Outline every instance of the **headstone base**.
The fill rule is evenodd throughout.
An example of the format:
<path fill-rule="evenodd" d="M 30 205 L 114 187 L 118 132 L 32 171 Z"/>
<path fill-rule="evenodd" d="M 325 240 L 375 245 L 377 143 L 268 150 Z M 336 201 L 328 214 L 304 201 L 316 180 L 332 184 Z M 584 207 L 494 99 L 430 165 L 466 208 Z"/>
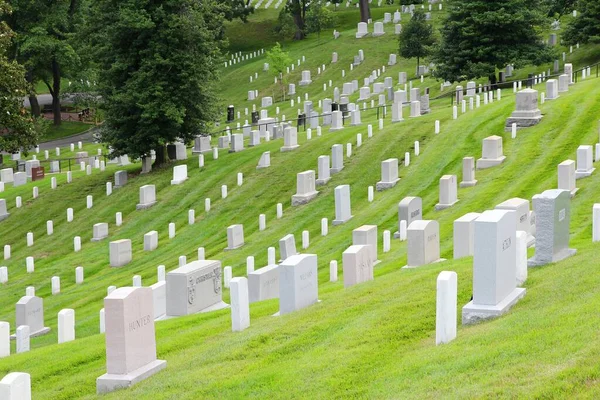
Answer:
<path fill-rule="evenodd" d="M 260 166 L 260 165 L 255 168 L 257 169 L 264 169 L 269 167 L 271 166 Z"/>
<path fill-rule="evenodd" d="M 506 158 L 506 156 L 502 156 L 502 157 L 495 159 L 485 159 L 481 158 L 477 160 L 476 165 L 476 169 L 485 169 L 497 166 L 504 162 Z"/>
<path fill-rule="evenodd" d="M 155 200 L 154 202 L 142 204 L 137 204 L 136 207 L 137 210 L 144 210 L 150 208 L 156 204 L 157 203 Z"/>
<path fill-rule="evenodd" d="M 330 173 L 331 175 L 336 174 L 340 172 L 345 168 L 343 166 L 339 168 L 332 168 L 330 169 Z"/>
<path fill-rule="evenodd" d="M 468 187 L 472 187 L 476 185 L 477 184 L 477 180 L 472 180 L 474 181 L 464 181 L 460 182 L 459 187 L 463 188 Z"/>
<path fill-rule="evenodd" d="M 305 81 L 301 81 L 299 82 L 299 86 L 306 86 L 312 83 L 312 80 L 307 80 Z"/>
<path fill-rule="evenodd" d="M 317 191 L 302 195 L 294 195 L 292 196 L 291 205 L 294 206 L 298 206 L 306 204 L 312 200 L 318 195 Z"/>
<path fill-rule="evenodd" d="M 92 237 L 91 242 L 98 242 L 103 240 L 107 238 L 109 236 L 102 236 L 104 237 L 93 238 Z"/>
<path fill-rule="evenodd" d="M 446 259 L 442 258 L 439 259 L 434 261 L 428 264 L 426 264 L 419 266 L 414 266 L 406 265 L 401 268 L 402 269 L 413 269 L 426 266 L 432 264 L 438 263 L 441 262 L 446 261 Z"/>
<path fill-rule="evenodd" d="M 589 177 L 595 170 L 595 168 L 591 168 L 590 170 L 576 170 L 575 174 L 576 180 L 577 180 Z"/>
<path fill-rule="evenodd" d="M 339 127 L 332 127 L 334 126 L 330 127 L 330 132 L 333 132 L 338 131 L 344 129 L 344 127 L 343 126 Z"/>
<path fill-rule="evenodd" d="M 383 36 L 385 33 L 373 33 L 372 36 L 375 37 Z"/>
<path fill-rule="evenodd" d="M 9 217 L 10 215 L 10 213 L 7 213 L 3 215 L 0 215 L 0 221 L 2 221 Z"/>
<path fill-rule="evenodd" d="M 186 179 L 178 180 L 171 180 L 171 185 L 178 185 L 183 183 L 189 178 L 184 178 Z"/>
<path fill-rule="evenodd" d="M 279 317 L 280 316 L 280 312 L 279 311 L 275 313 L 271 316 L 275 317 Z M 321 300 L 318 300 L 314 303 L 310 305 L 312 305 L 316 304 L 321 303 Z"/>
<path fill-rule="evenodd" d="M 338 220 L 336 219 L 332 221 L 332 225 L 337 226 L 337 225 L 341 225 L 347 222 L 354 217 L 352 216 L 351 216 L 345 220 Z"/>
<path fill-rule="evenodd" d="M 282 152 L 286 152 L 295 150 L 295 149 L 299 148 L 299 145 L 294 145 L 296 146 L 285 146 L 280 148 L 281 153 Z"/>
<path fill-rule="evenodd" d="M 535 258 L 535 256 L 529 259 L 528 260 L 528 267 L 534 267 L 541 266 L 545 265 L 549 263 L 554 263 L 559 262 L 576 254 L 577 250 L 575 249 L 566 249 L 561 252 L 557 254 L 553 257 L 552 261 L 549 262 L 545 261 L 540 261 Z"/>
<path fill-rule="evenodd" d="M 230 149 L 228 152 L 231 153 L 235 153 L 243 151 L 245 149 L 235 150 Z"/>
<path fill-rule="evenodd" d="M 531 118 L 514 118 L 512 117 L 507 119 L 505 126 L 505 132 L 512 132 L 512 124 L 515 123 L 517 124 L 517 128 L 526 128 L 537 125 L 541 120 L 542 116 Z"/>
<path fill-rule="evenodd" d="M 356 33 L 355 36 L 356 39 L 360 39 L 368 36 L 368 33 Z"/>
<path fill-rule="evenodd" d="M 167 362 L 163 360 L 156 360 L 144 366 L 125 375 L 109 374 L 105 374 L 99 377 L 96 382 L 97 386 L 97 394 L 109 393 L 113 391 L 130 387 L 135 384 L 150 377 L 165 368 L 166 368 Z"/>
<path fill-rule="evenodd" d="M 51 329 L 48 327 L 44 327 L 44 328 L 35 332 L 31 332 L 29 336 L 30 338 L 33 337 L 37 337 L 42 336 L 50 332 Z M 15 335 L 11 335 L 10 338 L 12 340 L 16 340 L 16 333 Z"/>
<path fill-rule="evenodd" d="M 315 182 L 317 186 L 321 186 L 325 185 L 329 182 L 331 178 L 326 178 L 328 179 L 317 179 Z"/>
<path fill-rule="evenodd" d="M 439 203 L 435 205 L 435 210 L 438 211 L 446 209 L 451 207 L 456 204 L 459 200 L 456 200 L 456 201 L 450 204 L 441 204 Z"/>
<path fill-rule="evenodd" d="M 230 251 L 238 249 L 244 246 L 245 243 L 243 243 L 238 246 L 230 248 L 231 247 L 227 247 L 223 250 L 226 251 Z"/>
<path fill-rule="evenodd" d="M 394 187 L 400 180 L 400 178 L 390 182 L 385 182 L 381 181 L 376 183 L 376 191 L 383 191 Z"/>
<path fill-rule="evenodd" d="M 210 312 L 225 309 L 230 307 L 230 305 L 222 301 L 220 302 L 212 305 L 197 312 L 187 315 L 192 315 Z M 181 316 L 168 315 L 166 314 L 156 319 L 157 320 L 166 320 L 181 317 Z"/>
<path fill-rule="evenodd" d="M 578 192 L 579 188 L 577 188 L 573 189 L 570 193 L 570 197 L 573 198 L 577 192 Z"/>
<path fill-rule="evenodd" d="M 485 320 L 495 318 L 504 314 L 509 311 L 514 304 L 525 295 L 527 289 L 521 288 L 515 288 L 505 299 L 495 306 L 487 305 L 474 305 L 472 301 L 470 302 L 462 308 L 462 325 L 468 325 L 473 324 Z"/>

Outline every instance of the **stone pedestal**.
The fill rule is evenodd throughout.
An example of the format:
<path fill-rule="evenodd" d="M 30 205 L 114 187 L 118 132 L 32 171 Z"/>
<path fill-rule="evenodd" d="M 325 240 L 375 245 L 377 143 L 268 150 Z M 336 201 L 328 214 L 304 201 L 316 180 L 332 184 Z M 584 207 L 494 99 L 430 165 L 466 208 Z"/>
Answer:
<path fill-rule="evenodd" d="M 542 120 L 542 114 L 538 107 L 538 94 L 537 90 L 529 89 L 525 89 L 517 93 L 516 98 L 516 109 L 507 120 L 505 126 L 505 131 L 510 132 L 512 129 L 512 124 L 516 123 L 518 128 L 525 128 L 536 125 Z"/>

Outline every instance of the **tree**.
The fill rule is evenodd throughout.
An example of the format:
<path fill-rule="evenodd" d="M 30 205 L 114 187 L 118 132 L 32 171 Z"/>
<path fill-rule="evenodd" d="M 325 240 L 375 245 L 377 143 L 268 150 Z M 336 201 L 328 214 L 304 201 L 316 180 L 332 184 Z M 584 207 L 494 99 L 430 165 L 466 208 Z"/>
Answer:
<path fill-rule="evenodd" d="M 443 80 L 456 81 L 487 76 L 494 85 L 496 81 L 496 68 L 501 69 L 510 64 L 517 66 L 532 64 L 538 65 L 553 60 L 551 48 L 544 44 L 537 27 L 548 24 L 539 0 L 450 0 L 448 4 L 448 15 L 442 29 L 442 41 L 434 58 L 437 65 L 436 72 Z"/>
<path fill-rule="evenodd" d="M 255 11 L 254 7 L 249 4 L 251 0 L 227 0 L 223 2 L 227 7 L 225 11 L 224 17 L 229 21 L 238 18 L 243 22 L 247 22 L 247 17 Z"/>
<path fill-rule="evenodd" d="M 273 30 L 275 34 L 283 40 L 287 39 L 292 38 L 296 31 L 296 28 L 294 20 L 288 9 L 285 7 L 283 7 L 279 14 L 277 23 Z"/>
<path fill-rule="evenodd" d="M 361 22 L 368 22 L 369 19 L 371 19 L 371 15 L 370 11 L 369 2 L 368 0 L 359 0 L 359 6 L 361 18 Z"/>
<path fill-rule="evenodd" d="M 209 124 L 218 117 L 218 102 L 215 85 L 222 60 L 221 50 L 223 46 L 224 22 L 223 10 L 215 0 L 164 0 L 159 2 L 150 0 L 95 0 L 90 21 L 91 42 L 98 68 L 98 92 L 102 97 L 102 107 L 105 112 L 105 122 L 100 133 L 102 140 L 112 148 L 111 156 L 148 157 L 153 149 L 156 153 L 156 166 L 166 161 L 165 145 L 179 140 L 189 144 L 198 134 L 207 132 Z"/>
<path fill-rule="evenodd" d="M 0 21 L 0 72 L 0 115 L 0 151 L 14 153 L 22 149 L 26 151 L 37 144 L 40 132 L 33 118 L 24 108 L 22 98 L 28 94 L 30 88 L 25 78 L 25 68 L 15 61 L 8 58 L 8 50 L 14 37 L 14 33 L 5 22 Z M 4 0 L 0 0 L 0 20 L 7 16 L 11 13 L 11 9 Z"/>
<path fill-rule="evenodd" d="M 575 6 L 577 0 L 546 0 L 544 5 L 547 9 L 547 15 L 552 17 L 557 15 L 560 19 L 560 16 L 568 14 Z"/>
<path fill-rule="evenodd" d="M 73 47 L 72 37 L 77 28 L 78 22 L 81 17 L 81 0 L 56 0 L 46 1 L 12 0 L 11 3 L 14 11 L 7 21 L 18 36 L 15 57 L 25 65 L 29 82 L 33 84 L 39 80 L 43 81 L 48 88 L 53 99 L 52 106 L 55 126 L 61 125 L 61 79 L 74 71 L 79 71 L 79 58 Z M 36 99 L 29 97 L 33 107 L 34 114 L 39 112 L 39 107 Z"/>
<path fill-rule="evenodd" d="M 285 88 L 284 84 L 283 73 L 286 69 L 292 62 L 292 60 L 288 53 L 283 51 L 280 44 L 276 42 L 276 45 L 270 50 L 266 52 L 266 58 L 269 64 L 269 70 L 274 76 L 278 78 L 282 92 L 283 97 L 285 98 Z"/>
<path fill-rule="evenodd" d="M 320 34 L 323 29 L 332 28 L 335 26 L 335 17 L 334 13 L 329 10 L 321 5 L 321 3 L 317 1 L 313 1 L 309 6 L 308 11 L 306 15 L 306 29 L 308 33 L 316 33 L 320 39 Z"/>
<path fill-rule="evenodd" d="M 290 13 L 293 19 L 296 26 L 296 31 L 294 37 L 295 40 L 303 40 L 306 36 L 305 28 L 306 14 L 309 3 L 309 0 L 290 0 L 286 5 L 285 10 Z"/>
<path fill-rule="evenodd" d="M 580 0 L 577 4 L 579 14 L 567 26 L 563 35 L 563 39 L 567 44 L 586 43 L 600 43 L 600 3 L 596 0 Z"/>
<path fill-rule="evenodd" d="M 416 8 L 411 19 L 405 26 L 399 37 L 399 55 L 405 58 L 417 58 L 417 75 L 420 62 L 420 59 L 428 56 L 432 53 L 433 47 L 436 41 L 433 31 L 432 25 L 427 22 L 424 11 Z"/>

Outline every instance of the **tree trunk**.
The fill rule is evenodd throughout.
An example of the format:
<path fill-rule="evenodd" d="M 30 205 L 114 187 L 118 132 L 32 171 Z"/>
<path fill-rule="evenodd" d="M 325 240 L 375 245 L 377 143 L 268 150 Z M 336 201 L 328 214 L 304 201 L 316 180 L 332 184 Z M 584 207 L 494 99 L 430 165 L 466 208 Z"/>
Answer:
<path fill-rule="evenodd" d="M 419 76 L 419 71 L 420 57 L 417 57 L 416 75 L 418 78 Z"/>
<path fill-rule="evenodd" d="M 491 90 L 496 90 L 497 88 L 497 79 L 495 73 L 493 73 L 489 75 L 490 85 Z"/>
<path fill-rule="evenodd" d="M 304 29 L 305 25 L 304 19 L 303 19 L 301 14 L 300 11 L 298 13 L 293 14 L 294 21 L 297 27 L 296 32 L 294 38 L 296 40 L 303 40 L 305 37 Z"/>
<path fill-rule="evenodd" d="M 162 145 L 164 146 L 159 146 L 155 149 L 156 157 L 154 161 L 153 168 L 157 168 L 167 163 L 167 155 L 166 146 Z"/>
<path fill-rule="evenodd" d="M 38 100 L 37 102 L 37 97 L 33 94 L 29 96 L 28 96 L 30 104 L 31 112 L 32 116 L 37 117 L 35 118 L 40 117 L 41 113 L 41 112 Z M 30 85 L 33 87 L 34 84 L 33 79 L 33 75 L 29 72 L 26 73 L 26 78 Z"/>
<path fill-rule="evenodd" d="M 61 118 L 60 90 L 60 79 L 61 75 L 60 72 L 60 68 L 55 58 L 52 61 L 53 85 L 53 90 L 51 91 L 52 97 L 52 107 L 54 118 L 54 126 L 60 126 L 62 121 Z"/>
<path fill-rule="evenodd" d="M 361 22 L 368 22 L 369 19 L 371 19 L 369 4 L 368 0 L 359 0 L 359 5 L 361 17 Z"/>

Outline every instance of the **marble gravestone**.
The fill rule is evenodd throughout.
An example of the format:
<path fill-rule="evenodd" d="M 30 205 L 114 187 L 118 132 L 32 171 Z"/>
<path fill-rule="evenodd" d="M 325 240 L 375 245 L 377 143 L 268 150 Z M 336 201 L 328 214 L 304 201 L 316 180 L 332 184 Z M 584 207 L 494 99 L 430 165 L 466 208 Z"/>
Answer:
<path fill-rule="evenodd" d="M 378 238 L 377 225 L 364 225 L 358 228 L 357 228 L 352 231 L 352 245 L 367 245 L 369 248 L 371 264 L 375 265 L 379 262 L 378 257 Z"/>
<path fill-rule="evenodd" d="M 487 210 L 475 221 L 474 242 L 473 275 L 473 300 L 462 308 L 462 321 L 463 325 L 471 324 L 483 320 L 497 317 L 505 313 L 521 298 L 525 295 L 525 289 L 516 287 L 516 221 L 512 211 L 504 210 Z"/>
<path fill-rule="evenodd" d="M 7 218 L 9 217 L 10 213 L 7 212 L 6 200 L 4 199 L 0 199 L 0 221 L 2 221 Z"/>
<path fill-rule="evenodd" d="M 284 260 L 279 267 L 279 288 L 280 308 L 279 315 L 287 314 L 309 306 L 318 302 L 318 270 L 317 255 L 311 254 L 303 254 L 301 255 L 294 255 Z"/>
<path fill-rule="evenodd" d="M 289 234 L 280 239 L 279 241 L 280 253 L 282 261 L 294 255 L 297 255 L 298 253 L 296 249 L 295 238 L 293 234 Z"/>
<path fill-rule="evenodd" d="M 168 317 L 180 316 L 206 312 L 222 309 L 229 306 L 222 301 L 221 270 L 221 262 L 213 260 L 200 260 L 191 262 L 168 273 L 166 279 L 166 290 L 167 302 L 166 313 Z"/>
<path fill-rule="evenodd" d="M 140 187 L 139 192 L 139 203 L 136 207 L 137 210 L 141 210 L 149 208 L 156 204 L 156 192 L 155 185 L 145 185 Z"/>
<path fill-rule="evenodd" d="M 536 217 L 536 235 L 535 252 L 534 256 L 528 260 L 528 266 L 533 267 L 558 262 L 575 254 L 577 250 L 569 248 L 569 230 L 571 213 L 570 206 L 570 194 L 569 190 L 552 189 L 536 195 L 533 198 L 533 206 Z"/>
<path fill-rule="evenodd" d="M 575 161 L 571 160 L 565 160 L 558 165 L 558 189 L 568 190 L 573 198 L 579 189 L 576 186 L 576 165 Z"/>
<path fill-rule="evenodd" d="M 235 224 L 237 225 L 232 225 L 227 228 L 227 239 L 228 247 L 224 250 L 232 250 L 240 248 L 244 245 L 244 236 L 243 225 L 239 224 Z"/>
<path fill-rule="evenodd" d="M 122 287 L 111 292 L 104 300 L 105 323 L 106 359 L 107 373 L 97 378 L 96 387 L 98 394 L 106 393 L 131 386 L 155 374 L 165 368 L 167 363 L 163 360 L 157 360 L 152 289 L 141 287 Z"/>
<path fill-rule="evenodd" d="M 350 191 L 350 185 L 341 185 L 336 187 L 334 191 L 335 207 L 335 218 L 332 222 L 333 225 L 339 225 L 343 224 L 352 218 L 351 210 Z"/>
<path fill-rule="evenodd" d="M 593 158 L 593 150 L 592 146 L 588 145 L 580 145 L 577 150 L 577 160 L 575 176 L 577 180 L 591 176 L 591 174 L 596 170 L 593 166 L 594 159 Z"/>
<path fill-rule="evenodd" d="M 499 165 L 504 162 L 506 158 L 503 154 L 503 146 L 502 137 L 494 135 L 484 139 L 482 147 L 482 158 L 477 160 L 477 169 L 485 169 L 493 167 Z"/>
<path fill-rule="evenodd" d="M 439 202 L 435 206 L 435 210 L 443 210 L 447 208 L 451 207 L 459 201 L 457 197 L 457 179 L 456 175 L 445 175 L 440 178 L 439 185 Z"/>
<path fill-rule="evenodd" d="M 542 118 L 542 114 L 538 107 L 538 91 L 533 89 L 525 89 L 516 93 L 516 109 L 507 120 L 505 126 L 505 131 L 510 132 L 512 129 L 512 124 L 516 123 L 518 128 L 527 128 L 538 124 Z"/>
<path fill-rule="evenodd" d="M 478 213 L 468 213 L 463 216 L 455 220 L 453 226 L 453 257 L 456 259 L 473 255 L 474 247 L 474 221 L 482 214 Z"/>
<path fill-rule="evenodd" d="M 11 372 L 5 376 L 0 382 L 0 399 L 5 400 L 32 400 L 31 389 L 31 379 L 30 374 L 21 372 Z"/>
<path fill-rule="evenodd" d="M 126 185 L 128 180 L 128 175 L 127 171 L 120 170 L 122 171 L 119 171 L 115 172 L 114 177 L 114 187 L 115 189 L 120 188 Z"/>
<path fill-rule="evenodd" d="M 400 238 L 400 224 L 402 220 L 406 220 L 407 227 L 414 221 L 418 220 L 422 220 L 422 199 L 419 197 L 409 197 L 405 197 L 405 198 L 398 203 L 398 231 L 394 233 L 394 238 Z"/>
<path fill-rule="evenodd" d="M 130 239 L 120 239 L 122 240 L 113 241 L 109 243 L 109 251 L 110 267 L 120 267 L 124 266 L 128 264 L 132 261 L 132 243 Z"/>
<path fill-rule="evenodd" d="M 296 194 L 292 196 L 291 203 L 292 206 L 298 206 L 306 204 L 315 198 L 319 193 L 316 189 L 315 170 L 310 170 L 297 174 L 297 190 Z"/>
<path fill-rule="evenodd" d="M 247 278 L 241 277 L 238 277 L 231 279 L 230 284 L 231 310 L 232 331 L 242 331 L 250 326 L 249 298 L 248 287 L 248 282 Z"/>
<path fill-rule="evenodd" d="M 530 247 L 535 244 L 535 238 L 532 234 L 531 229 L 532 224 L 530 220 L 531 215 L 529 207 L 529 201 L 521 198 L 513 198 L 501 203 L 496 206 L 495 209 L 508 210 L 515 211 L 516 221 L 516 230 L 526 232 L 527 236 L 527 246 Z"/>
<path fill-rule="evenodd" d="M 463 174 L 463 181 L 461 181 L 459 185 L 461 188 L 474 186 L 477 184 L 477 180 L 475 178 L 475 159 L 472 157 L 463 157 L 463 169 L 462 167 Z"/>
<path fill-rule="evenodd" d="M 270 299 L 279 298 L 279 275 L 278 264 L 269 265 L 254 271 L 248 274 L 249 298 L 250 303 L 262 301 Z"/>
<path fill-rule="evenodd" d="M 192 154 L 210 153 L 212 151 L 211 142 L 211 136 L 199 136 L 194 139 L 194 146 L 192 150 Z"/>
<path fill-rule="evenodd" d="M 343 264 L 343 272 L 344 286 L 345 288 L 364 282 L 369 281 L 374 279 L 373 273 L 372 250 L 369 245 L 352 245 L 342 254 Z"/>
<path fill-rule="evenodd" d="M 398 158 L 391 158 L 381 162 L 381 181 L 377 182 L 376 187 L 376 191 L 382 191 L 393 187 L 401 180 L 398 176 Z"/>
<path fill-rule="evenodd" d="M 433 220 L 418 220 L 413 222 L 408 226 L 407 231 L 408 250 L 407 251 L 407 265 L 402 268 L 413 268 L 441 261 L 440 254 L 439 222 Z"/>
<path fill-rule="evenodd" d="M 44 326 L 44 314 L 43 299 L 36 296 L 24 296 L 16 303 L 16 319 L 15 326 L 17 327 L 25 325 L 30 327 L 30 337 L 40 336 L 50 332 L 50 328 Z M 13 339 L 15 336 L 11 336 Z"/>

